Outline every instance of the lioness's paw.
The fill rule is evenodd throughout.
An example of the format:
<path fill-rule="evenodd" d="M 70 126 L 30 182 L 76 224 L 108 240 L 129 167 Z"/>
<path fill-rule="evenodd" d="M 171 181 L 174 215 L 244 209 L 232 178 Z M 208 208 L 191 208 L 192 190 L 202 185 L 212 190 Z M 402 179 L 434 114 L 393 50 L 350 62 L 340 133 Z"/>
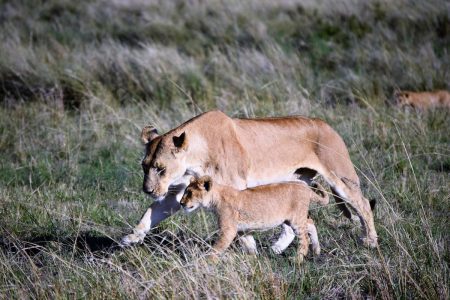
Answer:
<path fill-rule="evenodd" d="M 319 245 L 315 246 L 313 246 L 313 249 L 314 255 L 320 255 L 321 249 Z"/>
<path fill-rule="evenodd" d="M 279 245 L 275 245 L 277 244 L 273 245 L 272 244 L 271 248 L 275 254 L 281 254 L 285 249 L 285 248 Z"/>
<path fill-rule="evenodd" d="M 136 244 L 141 243 L 144 241 L 145 235 L 144 233 L 133 233 L 123 237 L 120 243 L 121 246 L 123 247 L 130 246 Z"/>
<path fill-rule="evenodd" d="M 250 255 L 257 255 L 259 254 L 256 248 L 249 248 L 248 250 L 247 248 L 247 253 Z"/>

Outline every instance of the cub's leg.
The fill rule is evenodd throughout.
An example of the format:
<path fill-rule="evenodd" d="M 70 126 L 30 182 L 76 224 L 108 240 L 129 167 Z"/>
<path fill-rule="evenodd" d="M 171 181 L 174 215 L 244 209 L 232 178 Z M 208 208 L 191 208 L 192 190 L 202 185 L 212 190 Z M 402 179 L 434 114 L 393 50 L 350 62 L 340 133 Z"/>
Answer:
<path fill-rule="evenodd" d="M 244 249 L 250 254 L 254 255 L 258 254 L 258 253 L 255 240 L 253 236 L 251 235 L 244 235 L 240 237 L 239 240 Z"/>
<path fill-rule="evenodd" d="M 290 226 L 286 224 L 282 224 L 282 232 L 279 237 L 277 241 L 271 246 L 272 250 L 277 254 L 281 253 L 288 247 L 295 237 L 295 234 L 293 230 Z"/>
<path fill-rule="evenodd" d="M 321 250 L 317 233 L 317 230 L 315 225 L 312 219 L 308 218 L 307 221 L 307 231 L 311 241 L 313 250 L 315 255 L 319 255 Z"/>
<path fill-rule="evenodd" d="M 230 246 L 234 238 L 236 237 L 237 233 L 237 227 L 234 225 L 227 225 L 223 226 L 220 226 L 220 236 L 219 238 L 216 242 L 213 247 L 213 254 L 211 255 L 216 255 L 221 254 Z"/>
<path fill-rule="evenodd" d="M 302 217 L 298 217 L 292 220 L 291 220 L 290 224 L 295 233 L 299 238 L 300 240 L 297 254 L 299 262 L 303 262 L 305 256 L 307 255 L 308 251 L 309 241 L 307 232 L 307 220 L 306 216 Z"/>

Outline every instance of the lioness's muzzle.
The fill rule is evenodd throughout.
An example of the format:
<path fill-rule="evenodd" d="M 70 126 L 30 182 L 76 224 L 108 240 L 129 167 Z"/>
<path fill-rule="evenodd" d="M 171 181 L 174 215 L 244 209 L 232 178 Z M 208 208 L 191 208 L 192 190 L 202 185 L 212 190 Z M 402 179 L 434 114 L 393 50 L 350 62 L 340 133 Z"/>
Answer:
<path fill-rule="evenodd" d="M 153 189 L 148 189 L 144 187 L 143 190 L 143 192 L 147 194 L 153 198 L 154 199 L 158 201 L 162 200 L 163 199 L 164 199 L 167 194 L 168 193 L 161 194 L 163 195 L 157 195 L 159 194 L 155 193 L 155 190 Z"/>
<path fill-rule="evenodd" d="M 148 194 L 152 195 L 154 191 L 154 189 L 147 189 L 144 185 L 143 190 L 143 192 Z"/>

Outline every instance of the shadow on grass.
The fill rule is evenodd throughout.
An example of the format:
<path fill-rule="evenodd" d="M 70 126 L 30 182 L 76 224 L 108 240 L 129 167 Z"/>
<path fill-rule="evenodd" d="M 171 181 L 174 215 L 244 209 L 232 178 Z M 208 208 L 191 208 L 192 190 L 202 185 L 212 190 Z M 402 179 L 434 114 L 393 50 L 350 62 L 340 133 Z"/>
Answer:
<path fill-rule="evenodd" d="M 450 159 L 445 161 L 440 161 L 438 160 L 433 162 L 430 166 L 431 169 L 437 172 L 450 173 Z"/>
<path fill-rule="evenodd" d="M 182 255 L 186 247 L 195 247 L 204 251 L 208 250 L 209 245 L 202 240 L 190 237 L 181 231 L 175 233 L 171 231 L 155 229 L 146 237 L 143 244 L 122 248 L 118 243 L 119 238 L 114 239 L 108 236 L 100 235 L 96 232 L 82 232 L 75 236 L 63 237 L 56 235 L 40 235 L 26 239 L 22 239 L 6 234 L 0 235 L 0 251 L 12 254 L 23 254 L 29 256 L 35 256 L 43 252 L 60 252 L 73 253 L 80 258 L 87 255 L 93 255 L 97 257 L 106 257 L 116 252 L 136 247 L 144 247 L 151 251 L 160 252 L 164 249 L 169 249 L 175 253 Z"/>
<path fill-rule="evenodd" d="M 5 253 L 22 253 L 30 256 L 34 256 L 44 251 L 50 252 L 59 249 L 70 251 L 68 249 L 74 250 L 78 253 L 91 253 L 112 252 L 119 249 L 119 245 L 112 238 L 104 236 L 99 236 L 90 232 L 83 232 L 76 236 L 72 237 L 62 237 L 55 235 L 40 235 L 25 239 L 16 238 L 6 235 L 0 237 L 0 249 Z"/>

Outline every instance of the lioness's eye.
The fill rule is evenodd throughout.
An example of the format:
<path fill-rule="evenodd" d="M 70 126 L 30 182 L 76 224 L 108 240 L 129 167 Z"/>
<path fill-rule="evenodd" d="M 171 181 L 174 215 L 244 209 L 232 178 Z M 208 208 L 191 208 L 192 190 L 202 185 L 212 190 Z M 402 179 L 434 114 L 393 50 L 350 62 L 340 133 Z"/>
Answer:
<path fill-rule="evenodd" d="M 159 167 L 157 167 L 156 170 L 159 175 L 164 175 L 165 173 L 165 168 Z"/>

